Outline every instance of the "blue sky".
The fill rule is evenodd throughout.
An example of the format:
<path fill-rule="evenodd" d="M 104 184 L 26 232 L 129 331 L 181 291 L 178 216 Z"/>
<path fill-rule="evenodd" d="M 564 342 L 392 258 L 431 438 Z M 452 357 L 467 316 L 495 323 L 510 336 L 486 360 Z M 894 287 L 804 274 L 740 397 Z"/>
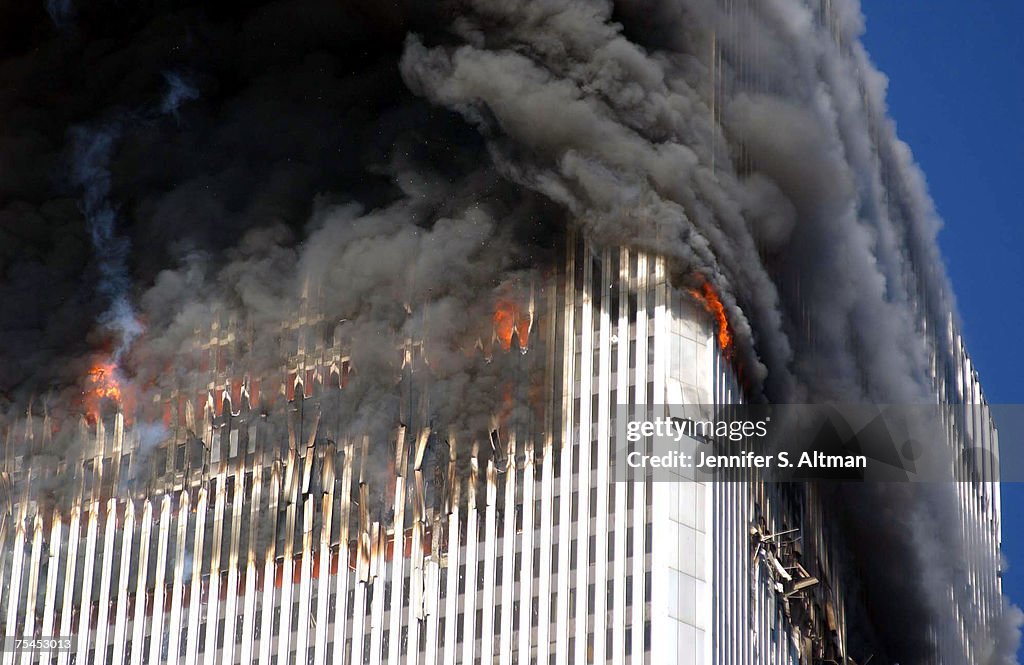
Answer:
<path fill-rule="evenodd" d="M 990 403 L 1024 403 L 1024 354 L 1020 337 L 1024 326 L 1024 185 L 1020 183 L 1024 170 L 1024 47 L 1024 4 L 1016 0 L 861 0 L 868 26 L 864 41 L 876 65 L 890 77 L 888 100 L 900 137 L 908 143 L 927 176 L 932 196 L 945 223 L 939 239 L 959 303 L 964 333 Z M 1018 605 L 1024 605 L 1024 516 L 1018 507 L 1024 504 L 1024 483 L 1003 483 L 1003 544 L 1010 566 L 1004 576 L 1004 589 Z"/>

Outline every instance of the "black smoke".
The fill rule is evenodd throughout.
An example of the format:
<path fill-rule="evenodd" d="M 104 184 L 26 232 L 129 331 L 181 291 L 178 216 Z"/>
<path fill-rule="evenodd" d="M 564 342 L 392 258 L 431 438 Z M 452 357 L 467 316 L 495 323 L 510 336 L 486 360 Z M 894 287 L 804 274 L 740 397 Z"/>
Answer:
<path fill-rule="evenodd" d="M 371 3 L 282 2 L 276 3 L 100 3 L 3 4 L 0 15 L 4 31 L 0 56 L 0 172 L 0 231 L 2 235 L 0 336 L 4 340 L 0 390 L 10 402 L 74 381 L 81 373 L 81 357 L 114 341 L 96 322 L 112 303 L 112 289 L 126 295 L 125 303 L 139 303 L 162 270 L 200 262 L 214 271 L 225 262 L 225 253 L 255 229 L 273 229 L 280 246 L 291 247 L 302 237 L 317 201 L 355 202 L 370 210 L 402 197 L 391 166 L 398 159 L 427 162 L 442 179 L 456 177 L 474 162 L 474 138 L 442 111 L 413 96 L 402 83 L 397 66 L 406 30 L 418 13 L 400 7 L 384 10 Z M 114 244 L 107 253 L 89 247 L 96 216 L 102 217 Z"/>

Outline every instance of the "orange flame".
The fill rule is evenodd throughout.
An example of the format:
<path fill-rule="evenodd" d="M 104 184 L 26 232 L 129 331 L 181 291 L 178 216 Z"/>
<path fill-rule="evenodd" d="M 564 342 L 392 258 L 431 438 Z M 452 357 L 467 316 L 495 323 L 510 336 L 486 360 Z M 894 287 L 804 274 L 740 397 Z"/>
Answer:
<path fill-rule="evenodd" d="M 718 330 L 717 337 L 720 348 L 728 355 L 731 351 L 733 340 L 724 306 L 715 290 L 708 282 L 704 281 L 699 290 L 692 289 L 688 292 L 702 304 L 706 311 L 712 314 L 716 321 Z"/>
<path fill-rule="evenodd" d="M 511 350 L 514 335 L 519 349 L 524 353 L 528 347 L 530 330 L 532 323 L 532 315 L 529 309 L 512 300 L 505 298 L 496 300 L 493 321 L 494 334 L 503 350 L 507 351 Z"/>
<path fill-rule="evenodd" d="M 500 299 L 495 303 L 495 310 L 493 318 L 494 331 L 503 350 L 508 351 L 511 349 L 512 337 L 516 327 L 516 320 L 518 317 L 518 306 L 510 300 Z"/>
<path fill-rule="evenodd" d="M 90 369 L 87 376 L 88 385 L 84 396 L 87 413 L 90 419 L 94 422 L 99 419 L 101 403 L 106 399 L 112 400 L 121 405 L 123 398 L 123 390 L 117 375 L 117 366 L 109 362 L 97 362 Z"/>

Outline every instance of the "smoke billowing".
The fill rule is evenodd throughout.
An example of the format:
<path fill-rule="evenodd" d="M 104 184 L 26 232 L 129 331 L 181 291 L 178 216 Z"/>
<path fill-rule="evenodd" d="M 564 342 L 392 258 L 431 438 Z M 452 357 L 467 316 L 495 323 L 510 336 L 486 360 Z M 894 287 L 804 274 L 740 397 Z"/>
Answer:
<path fill-rule="evenodd" d="M 440 419 L 476 430 L 490 417 L 484 396 L 500 394 L 499 368 L 482 368 L 463 353 L 480 335 L 497 290 L 521 288 L 549 259 L 547 249 L 569 224 L 579 225 L 598 246 L 627 245 L 664 254 L 680 280 L 699 272 L 720 293 L 736 336 L 738 355 L 754 392 L 772 401 L 930 402 L 933 350 L 944 368 L 951 297 L 934 240 L 939 226 L 919 172 L 885 114 L 884 82 L 857 41 L 863 22 L 856 2 L 831 2 L 831 16 L 796 0 L 766 3 L 598 2 L 479 0 L 433 4 L 297 1 L 256 4 L 155 3 L 133 8 L 109 2 L 2 10 L 25 27 L 0 52 L 0 222 L 2 393 L 8 410 L 23 411 L 30 395 L 74 393 L 93 352 L 114 353 L 134 384 L 160 390 L 187 384 L 189 367 L 176 367 L 198 331 L 219 317 L 240 322 L 249 333 L 237 352 L 251 375 L 280 370 L 279 325 L 305 300 L 327 312 L 360 364 L 347 418 L 371 422 L 390 410 L 396 350 L 406 338 L 420 338 L 434 374 L 432 402 Z M 872 572 L 865 581 L 876 634 L 894 661 L 919 662 L 929 652 L 929 632 L 957 630 L 936 590 L 956 586 L 961 546 L 951 528 L 955 497 L 945 487 L 841 487 L 847 529 L 873 538 L 852 538 L 854 561 Z M 1009 662 L 1017 616 L 1010 612 L 988 662 Z M 911 563 L 898 570 L 881 565 L 895 558 Z"/>

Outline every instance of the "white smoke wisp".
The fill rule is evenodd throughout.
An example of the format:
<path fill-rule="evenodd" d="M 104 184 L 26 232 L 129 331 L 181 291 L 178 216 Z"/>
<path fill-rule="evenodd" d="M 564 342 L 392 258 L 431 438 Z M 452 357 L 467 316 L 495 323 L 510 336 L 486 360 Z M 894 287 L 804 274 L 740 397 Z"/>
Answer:
<path fill-rule="evenodd" d="M 1021 630 L 1024 625 L 1024 611 L 1004 598 L 1000 615 L 987 640 L 983 644 L 981 653 L 978 662 L 988 665 L 1018 665 L 1016 655 L 1021 643 Z"/>
<path fill-rule="evenodd" d="M 72 172 L 73 182 L 82 189 L 82 210 L 86 218 L 90 237 L 97 257 L 100 276 L 98 291 L 109 300 L 109 308 L 100 316 L 100 323 L 114 335 L 113 362 L 117 363 L 143 330 L 130 299 L 131 282 L 127 263 L 130 247 L 129 241 L 118 233 L 116 228 L 118 216 L 117 210 L 110 198 L 111 184 L 110 161 L 112 152 L 121 131 L 119 123 L 112 123 L 91 129 L 79 127 L 72 132 L 74 154 Z"/>
<path fill-rule="evenodd" d="M 113 335 L 114 342 L 111 360 L 116 366 L 144 329 L 132 301 L 130 269 L 128 263 L 131 246 L 127 237 L 118 232 L 118 207 L 111 197 L 112 177 L 110 164 L 118 142 L 129 124 L 150 121 L 153 113 L 141 112 L 130 114 L 118 114 L 113 120 L 93 126 L 78 126 L 71 130 L 72 153 L 71 180 L 81 191 L 81 206 L 98 263 L 100 278 L 97 290 L 110 301 L 108 308 L 100 317 L 99 323 Z M 168 88 L 158 107 L 160 115 L 176 115 L 181 104 L 198 97 L 198 91 L 178 72 L 164 72 Z"/>
<path fill-rule="evenodd" d="M 74 17 L 75 9 L 72 0 L 47 0 L 46 5 L 46 10 L 54 24 L 59 28 L 65 28 Z"/>
<path fill-rule="evenodd" d="M 186 102 L 197 99 L 200 93 L 180 72 L 167 71 L 163 75 L 167 85 L 167 90 L 160 104 L 160 112 L 165 115 L 172 115 L 177 117 L 180 106 Z"/>

